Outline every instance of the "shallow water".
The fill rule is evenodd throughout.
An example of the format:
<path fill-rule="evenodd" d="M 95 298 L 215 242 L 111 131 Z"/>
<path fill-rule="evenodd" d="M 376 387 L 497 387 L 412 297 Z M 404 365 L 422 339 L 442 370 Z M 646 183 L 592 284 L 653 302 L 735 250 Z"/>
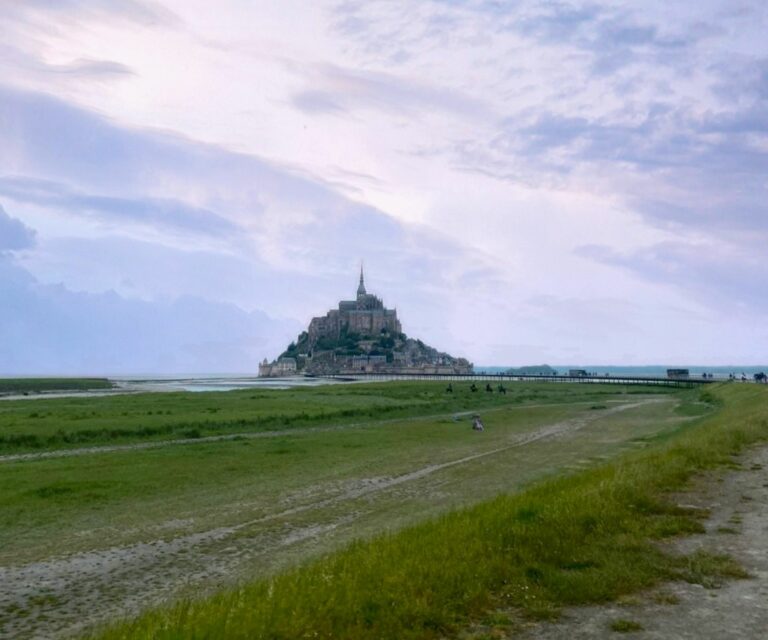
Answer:
<path fill-rule="evenodd" d="M 0 395 L 0 400 L 24 400 L 50 398 L 83 397 L 92 397 L 143 392 L 175 392 L 182 391 L 197 392 L 228 391 L 246 389 L 283 389 L 330 384 L 337 384 L 343 381 L 323 378 L 307 378 L 299 376 L 280 378 L 265 378 L 234 376 L 219 376 L 215 377 L 154 378 L 139 378 L 125 377 L 109 378 L 118 385 L 114 389 L 89 391 L 62 391 L 19 394 Z"/>
<path fill-rule="evenodd" d="M 264 388 L 269 389 L 286 389 L 295 387 L 314 386 L 338 382 L 330 379 L 314 378 L 307 378 L 298 376 L 279 378 L 235 377 L 220 376 L 222 377 L 195 377 L 171 379 L 144 379 L 120 378 L 115 380 L 121 388 L 134 391 L 188 391 L 192 392 L 223 391 Z"/>

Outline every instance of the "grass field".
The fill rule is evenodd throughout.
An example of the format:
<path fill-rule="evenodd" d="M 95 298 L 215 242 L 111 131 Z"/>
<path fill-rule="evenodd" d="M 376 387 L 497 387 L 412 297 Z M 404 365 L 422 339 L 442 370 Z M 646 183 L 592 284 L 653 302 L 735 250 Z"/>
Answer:
<path fill-rule="evenodd" d="M 287 390 L 255 390 L 209 393 L 149 393 L 137 395 L 120 395 L 6 402 L 0 403 L 0 454 L 40 449 L 144 441 L 151 439 L 192 438 L 223 434 L 304 427 L 332 423 L 336 424 L 425 415 L 514 404 L 599 400 L 620 393 L 648 393 L 647 389 L 602 387 L 593 385 L 578 385 L 565 392 L 562 385 L 535 383 L 512 385 L 507 394 L 470 392 L 468 383 L 457 385 L 455 393 L 447 395 L 441 383 L 390 382 L 375 384 L 335 385 Z M 666 389 L 654 389 L 655 393 L 673 392 Z"/>
<path fill-rule="evenodd" d="M 113 388 L 113 384 L 105 378 L 0 378 L 0 394 L 19 394 L 38 393 L 56 391 L 77 391 L 104 390 Z"/>
<path fill-rule="evenodd" d="M 636 387 L 548 384 L 508 385 L 508 395 L 472 393 L 457 384 L 451 397 L 439 383 L 389 383 L 333 386 L 282 391 L 142 395 L 10 402 L 0 406 L 0 434 L 32 434 L 48 446 L 6 447 L 0 463 L 0 631 L 19 637 L 54 637 L 128 614 L 136 614 L 165 598 L 196 596 L 286 571 L 349 543 L 395 532 L 449 512 L 521 490 L 535 481 L 596 467 L 624 452 L 653 449 L 708 419 L 717 403 L 701 400 L 699 392 Z M 179 436 L 175 430 L 143 436 L 146 426 L 176 428 L 194 422 L 203 434 L 241 434 L 235 438 L 182 444 L 158 441 Z M 90 431 L 95 449 L 60 458 L 34 458 L 35 452 L 71 449 L 72 441 L 46 438 L 59 432 Z M 480 411 L 487 428 L 483 434 L 471 432 L 467 412 Z M 150 618 L 135 628 L 141 637 L 152 637 Z M 269 633 L 262 637 L 301 637 L 294 630 Z M 184 626 L 168 637 L 192 637 Z M 251 622 L 242 622 L 241 632 L 251 638 Z M 66 424 L 71 416 L 82 416 L 74 429 Z M 108 432 L 116 427 L 127 432 L 114 439 Z M 177 625 L 177 608 L 164 614 Z M 125 447 L 116 451 L 105 449 L 116 441 Z M 141 449 L 147 439 L 160 447 Z M 20 451 L 34 455 L 11 460 Z"/>

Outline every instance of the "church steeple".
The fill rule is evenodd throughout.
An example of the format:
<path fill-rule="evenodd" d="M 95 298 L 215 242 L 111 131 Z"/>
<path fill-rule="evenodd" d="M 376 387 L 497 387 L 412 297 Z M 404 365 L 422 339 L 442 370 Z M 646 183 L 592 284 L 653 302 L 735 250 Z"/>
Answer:
<path fill-rule="evenodd" d="M 363 296 L 367 294 L 364 283 L 363 265 L 361 261 L 361 265 L 359 285 L 357 291 L 357 297 Z"/>

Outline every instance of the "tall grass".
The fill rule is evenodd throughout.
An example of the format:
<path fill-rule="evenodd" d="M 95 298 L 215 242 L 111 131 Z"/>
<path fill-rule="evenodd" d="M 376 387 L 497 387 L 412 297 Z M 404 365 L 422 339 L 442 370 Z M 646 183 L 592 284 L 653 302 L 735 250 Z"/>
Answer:
<path fill-rule="evenodd" d="M 681 558 L 666 554 L 654 540 L 701 531 L 701 513 L 680 507 L 667 498 L 670 491 L 682 489 L 693 474 L 726 463 L 747 444 L 768 438 L 768 390 L 750 385 L 713 388 L 710 399 L 722 403 L 716 416 L 694 423 L 679 435 L 603 467 L 543 483 L 517 495 L 501 497 L 394 534 L 355 544 L 299 569 L 197 601 L 185 601 L 101 631 L 97 637 L 104 639 L 217 639 L 376 638 L 397 640 L 449 637 L 480 616 L 499 609 L 534 618 L 554 617 L 562 605 L 601 602 L 673 578 L 708 584 L 721 575 L 739 575 L 739 568 L 727 559 L 699 554 Z"/>

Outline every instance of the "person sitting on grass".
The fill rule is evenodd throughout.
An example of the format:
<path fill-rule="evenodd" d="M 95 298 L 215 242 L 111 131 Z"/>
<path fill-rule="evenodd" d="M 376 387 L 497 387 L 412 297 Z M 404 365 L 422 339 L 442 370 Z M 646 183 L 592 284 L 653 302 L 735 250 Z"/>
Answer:
<path fill-rule="evenodd" d="M 472 429 L 476 431 L 484 431 L 484 426 L 478 414 L 473 417 Z"/>
<path fill-rule="evenodd" d="M 471 392 L 476 392 L 478 389 L 474 382 L 473 382 L 470 388 Z"/>

